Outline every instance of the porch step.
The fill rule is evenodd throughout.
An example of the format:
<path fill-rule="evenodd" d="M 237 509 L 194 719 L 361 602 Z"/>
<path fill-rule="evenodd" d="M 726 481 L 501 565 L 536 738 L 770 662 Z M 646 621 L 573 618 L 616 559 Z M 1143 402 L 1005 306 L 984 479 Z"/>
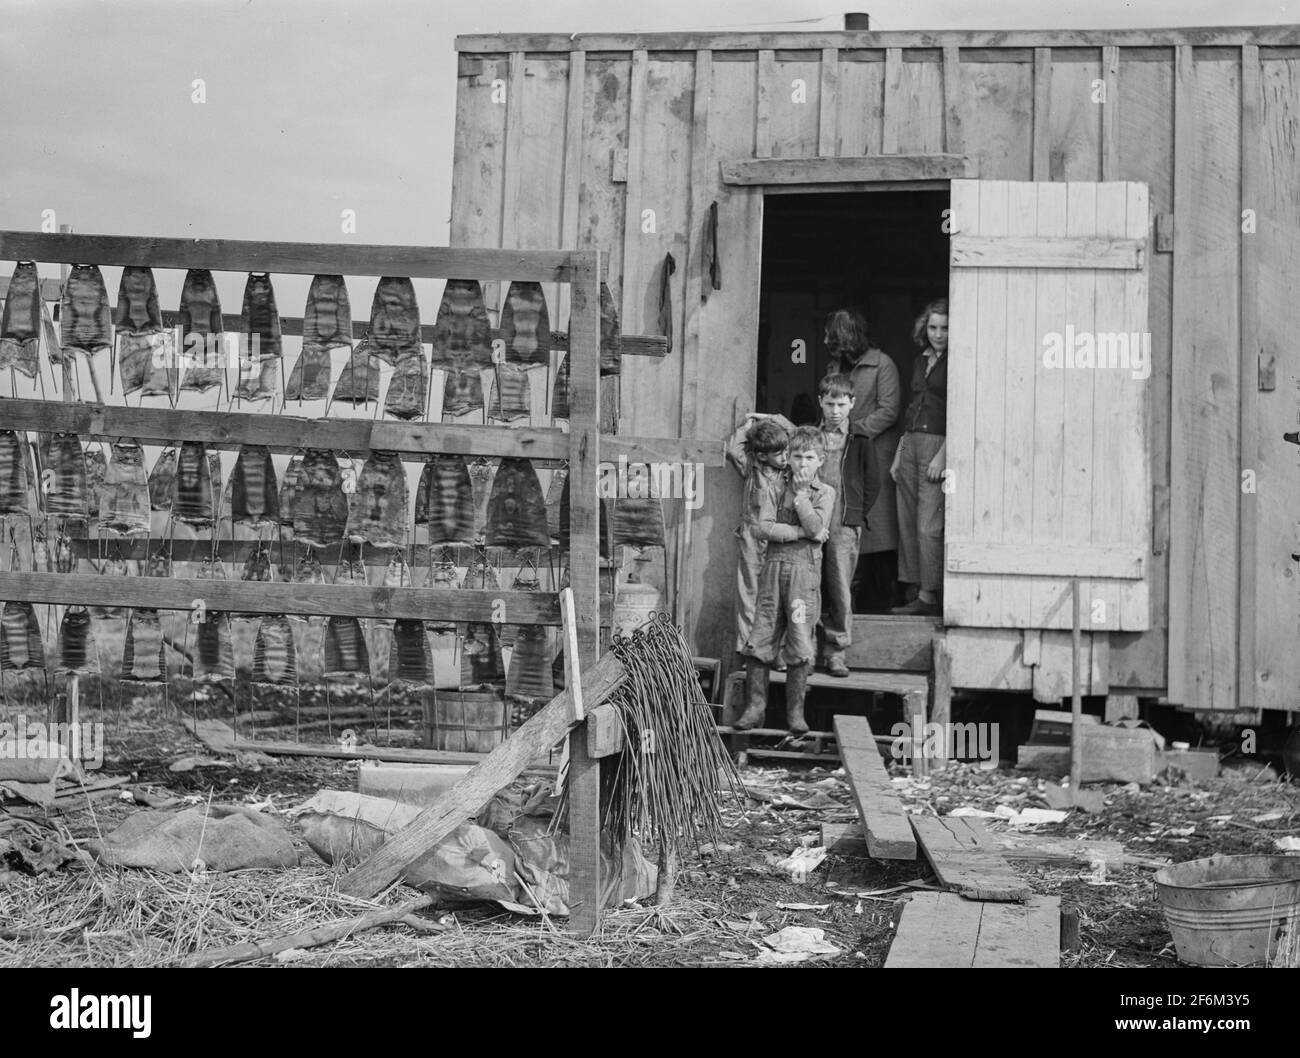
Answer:
<path fill-rule="evenodd" d="M 824 673 L 815 671 L 809 675 L 808 686 L 845 691 L 875 692 L 890 693 L 904 696 L 928 693 L 928 676 L 908 672 L 886 671 L 853 670 L 848 677 L 834 677 Z M 770 671 L 770 683 L 783 685 L 786 681 L 787 672 Z M 744 684 L 745 672 L 736 670 L 729 675 L 728 682 Z"/>
<path fill-rule="evenodd" d="M 846 649 L 846 661 L 851 669 L 929 672 L 932 666 L 932 637 L 944 628 L 938 617 L 890 615 L 860 615 L 853 616 L 852 645 Z"/>

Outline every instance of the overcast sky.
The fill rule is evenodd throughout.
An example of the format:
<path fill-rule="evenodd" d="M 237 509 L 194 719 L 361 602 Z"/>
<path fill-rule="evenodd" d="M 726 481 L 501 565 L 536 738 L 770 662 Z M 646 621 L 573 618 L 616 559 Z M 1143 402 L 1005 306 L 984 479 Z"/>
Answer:
<path fill-rule="evenodd" d="M 645 0 L 495 0 L 455 4 L 437 0 L 188 0 L 0 0 L 0 104 L 7 136 L 0 157 L 0 228 L 38 230 L 46 208 L 81 233 L 340 241 L 340 210 L 356 210 L 359 242 L 441 244 L 447 242 L 455 99 L 455 35 L 482 32 L 613 32 L 740 28 L 839 29 L 844 8 L 867 9 L 878 29 L 981 28 L 1080 28 L 1282 23 L 1300 21 L 1300 0 L 1245 0 L 1229 5 L 1209 0 L 997 0 L 855 0 L 836 10 L 824 0 Z M 206 104 L 191 102 L 196 77 L 206 84 Z"/>

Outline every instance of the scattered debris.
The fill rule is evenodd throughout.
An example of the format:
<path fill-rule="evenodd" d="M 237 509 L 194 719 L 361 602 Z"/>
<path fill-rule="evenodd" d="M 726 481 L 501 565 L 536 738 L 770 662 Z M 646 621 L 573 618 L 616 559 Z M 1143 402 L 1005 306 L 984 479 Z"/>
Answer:
<path fill-rule="evenodd" d="M 805 846 L 794 850 L 789 856 L 779 859 L 769 854 L 769 862 L 778 870 L 789 874 L 794 883 L 806 883 L 810 874 L 826 859 L 827 849 L 823 846 Z"/>
<path fill-rule="evenodd" d="M 833 958 L 843 953 L 841 949 L 825 940 L 825 931 L 820 928 L 796 926 L 788 926 L 778 932 L 762 938 L 770 950 L 763 950 L 754 960 L 755 965 L 778 965 L 798 963 L 819 958 Z"/>

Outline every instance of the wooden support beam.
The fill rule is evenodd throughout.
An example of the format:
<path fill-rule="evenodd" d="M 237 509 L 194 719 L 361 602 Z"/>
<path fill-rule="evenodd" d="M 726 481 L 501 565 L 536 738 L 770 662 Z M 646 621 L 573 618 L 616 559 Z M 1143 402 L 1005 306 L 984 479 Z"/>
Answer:
<path fill-rule="evenodd" d="M 894 155 L 890 156 L 868 155 L 849 157 L 734 160 L 722 162 L 723 183 L 740 186 L 862 183 L 882 181 L 922 181 L 972 177 L 977 175 L 974 163 L 964 155 L 944 154 L 920 155 Z"/>
<path fill-rule="evenodd" d="M 902 90 L 902 48 L 886 48 L 885 59 L 883 110 L 882 123 L 882 153 L 888 155 L 898 155 L 900 130 L 907 101 Z"/>
<path fill-rule="evenodd" d="M 588 708 L 599 704 L 604 699 L 588 687 L 591 683 L 599 691 L 599 679 L 595 674 L 600 637 L 597 470 L 600 457 L 599 414 L 599 251 L 589 251 L 580 256 L 572 289 L 570 375 L 570 578 L 576 609 L 571 646 L 576 642 L 576 664 L 580 664 L 584 699 Z M 599 924 L 601 884 L 600 824 L 600 761 L 588 754 L 586 732 L 581 726 L 569 737 L 568 748 L 570 930 L 583 938 L 591 934 Z"/>
<path fill-rule="evenodd" d="M 382 276 L 392 275 L 416 278 L 452 277 L 569 283 L 575 274 L 573 251 L 457 248 L 439 247 L 188 239 L 71 234 L 46 234 L 0 229 L 0 260 L 184 269 L 203 268 L 219 271 Z"/>
<path fill-rule="evenodd" d="M 916 858 L 917 846 L 901 802 L 884 767 L 873 735 L 865 717 L 839 715 L 834 718 L 834 726 L 846 774 L 866 833 L 869 853 L 873 858 L 912 860 Z"/>
<path fill-rule="evenodd" d="M 500 590 L 399 588 L 209 579 L 168 578 L 20 572 L 0 572 L 0 600 L 191 611 L 195 600 L 201 600 L 208 611 L 298 615 L 345 614 L 363 618 L 408 619 L 490 622 L 504 604 L 512 624 L 561 625 L 558 600 L 556 593 Z"/>
<path fill-rule="evenodd" d="M 201 441 L 213 448 L 235 450 L 245 444 L 264 445 L 278 453 L 293 453 L 309 447 L 362 455 L 374 450 L 393 451 L 412 461 L 437 453 L 495 457 L 513 456 L 557 463 L 569 458 L 569 435 L 557 429 L 332 418 L 311 419 L 284 414 L 202 411 L 0 398 L 4 428 L 23 431 L 76 433 L 83 439 L 129 437 L 148 444 L 172 444 L 181 439 Z M 723 442 L 615 436 L 602 437 L 605 458 L 616 462 L 676 464 L 692 463 L 714 468 L 724 464 Z"/>
<path fill-rule="evenodd" d="M 402 876 L 403 871 L 485 806 L 495 793 L 519 775 L 535 758 L 543 756 L 574 727 L 571 698 L 567 690 L 560 693 L 435 802 L 379 848 L 376 852 L 339 882 L 339 891 L 363 899 L 372 897 Z M 610 654 L 583 672 L 587 700 L 594 705 L 604 701 L 625 677 L 622 665 Z M 570 892 L 576 881 L 570 873 Z"/>
<path fill-rule="evenodd" d="M 788 50 L 836 48 L 852 50 L 964 48 L 1001 50 L 1048 47 L 1169 47 L 1182 44 L 1205 46 L 1239 47 L 1245 43 L 1274 47 L 1300 46 L 1300 25 L 1265 25 L 1249 27 L 1197 27 L 1069 30 L 993 30 L 817 31 L 614 33 L 569 34 L 565 33 L 474 34 L 455 37 L 455 48 L 463 55 L 502 54 L 514 51 L 566 53 L 576 48 L 589 52 L 628 52 L 636 48 L 662 52 Z"/>
<path fill-rule="evenodd" d="M 1261 294 L 1260 289 L 1260 235 L 1244 233 L 1239 239 L 1240 266 L 1239 417 L 1240 453 L 1239 470 L 1261 474 L 1260 431 Z M 1240 544 L 1237 549 L 1238 599 L 1237 674 L 1237 706 L 1250 706 L 1257 700 L 1257 675 L 1261 668 L 1256 659 L 1256 620 L 1259 537 L 1259 497 L 1255 491 L 1238 490 Z M 1261 71 L 1258 45 L 1244 45 L 1241 51 L 1241 112 L 1240 125 L 1241 167 L 1240 208 L 1260 212 L 1261 175 L 1264 167 Z"/>

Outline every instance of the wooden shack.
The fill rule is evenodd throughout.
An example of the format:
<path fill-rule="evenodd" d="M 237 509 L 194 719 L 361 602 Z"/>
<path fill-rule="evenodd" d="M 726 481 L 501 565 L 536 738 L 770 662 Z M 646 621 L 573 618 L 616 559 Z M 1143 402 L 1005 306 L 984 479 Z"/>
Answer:
<path fill-rule="evenodd" d="M 600 249 L 626 334 L 669 334 L 667 356 L 625 356 L 621 375 L 602 380 L 605 432 L 721 441 L 749 409 L 789 411 L 825 367 L 820 321 L 827 309 L 854 303 L 868 310 L 875 334 L 907 379 L 910 319 L 929 298 L 948 295 L 952 303 L 948 505 L 943 630 L 957 688 L 1020 690 L 1050 702 L 1070 693 L 1071 578 L 1083 577 L 1086 693 L 1143 694 L 1198 710 L 1300 709 L 1300 362 L 1293 351 L 1300 313 L 1300 26 L 1258 28 L 1071 31 L 506 35 L 460 37 L 451 242 L 463 247 Z M 708 469 L 683 555 L 691 626 L 699 652 L 728 658 L 739 482 L 729 469 Z M 1150 342 L 1149 377 L 1121 366 L 1052 369 L 1043 362 L 1046 336 L 1069 329 Z M 873 668 L 886 623 L 858 617 L 856 664 Z M 684 504 L 667 504 L 680 528 Z"/>

